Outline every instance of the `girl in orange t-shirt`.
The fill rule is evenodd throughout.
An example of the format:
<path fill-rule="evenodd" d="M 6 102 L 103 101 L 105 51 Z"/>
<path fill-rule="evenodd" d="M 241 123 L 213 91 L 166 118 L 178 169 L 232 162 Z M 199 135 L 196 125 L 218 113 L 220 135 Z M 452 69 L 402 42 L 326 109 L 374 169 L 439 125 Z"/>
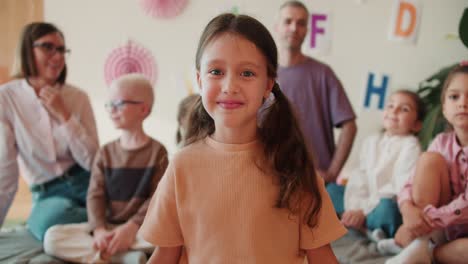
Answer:
<path fill-rule="evenodd" d="M 174 263 L 186 261 L 190 263 L 303 263 L 305 257 L 325 263 L 338 263 L 329 244 L 347 232 L 337 218 L 330 200 L 325 190 L 323 181 L 316 173 L 311 155 L 307 151 L 304 139 L 288 101 L 275 81 L 277 70 L 277 50 L 274 40 L 264 25 L 255 19 L 244 15 L 221 14 L 210 21 L 201 36 L 196 56 L 197 79 L 201 95 L 192 109 L 184 148 L 174 156 L 154 195 L 144 222 L 140 230 L 144 238 L 157 247 L 148 263 Z"/>

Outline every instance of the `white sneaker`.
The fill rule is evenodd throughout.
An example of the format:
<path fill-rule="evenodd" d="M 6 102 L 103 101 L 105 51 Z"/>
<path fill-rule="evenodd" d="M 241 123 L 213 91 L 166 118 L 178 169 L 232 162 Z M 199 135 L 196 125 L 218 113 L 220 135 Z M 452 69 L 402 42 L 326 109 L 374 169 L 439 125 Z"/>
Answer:
<path fill-rule="evenodd" d="M 423 237 L 414 240 L 414 241 L 401 251 L 401 253 L 396 256 L 389 259 L 384 264 L 431 264 L 432 262 L 433 245 L 429 238 L 430 237 Z"/>
<path fill-rule="evenodd" d="M 380 254 L 385 255 L 395 255 L 399 253 L 403 250 L 400 246 L 396 244 L 395 240 L 392 238 L 390 239 L 383 239 L 377 242 L 377 249 Z"/>
<path fill-rule="evenodd" d="M 367 231 L 367 237 L 372 241 L 376 243 L 377 243 L 382 240 L 387 238 L 386 234 L 385 233 L 382 229 L 378 228 L 371 231 Z"/>

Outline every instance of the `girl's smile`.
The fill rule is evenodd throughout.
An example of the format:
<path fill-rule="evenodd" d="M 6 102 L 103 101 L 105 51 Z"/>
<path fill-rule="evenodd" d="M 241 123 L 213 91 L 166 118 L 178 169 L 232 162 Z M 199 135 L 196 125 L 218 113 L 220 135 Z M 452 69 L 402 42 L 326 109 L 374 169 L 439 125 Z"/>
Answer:
<path fill-rule="evenodd" d="M 223 108 L 228 110 L 232 110 L 240 108 L 245 105 L 244 104 L 242 101 L 238 100 L 219 100 L 217 103 L 219 106 Z"/>

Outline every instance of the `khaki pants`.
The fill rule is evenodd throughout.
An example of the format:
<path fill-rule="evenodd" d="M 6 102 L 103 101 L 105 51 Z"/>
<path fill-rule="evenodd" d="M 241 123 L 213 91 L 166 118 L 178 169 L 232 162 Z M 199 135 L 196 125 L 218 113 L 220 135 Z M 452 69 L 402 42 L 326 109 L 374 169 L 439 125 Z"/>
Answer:
<path fill-rule="evenodd" d="M 45 235 L 44 242 L 44 251 L 48 254 L 70 262 L 87 263 L 105 263 L 100 257 L 99 251 L 95 250 L 93 247 L 94 238 L 91 234 L 91 226 L 87 223 L 76 224 L 56 225 L 48 229 Z M 153 245 L 143 240 L 138 233 L 134 243 L 131 247 L 131 251 L 114 256 L 113 255 L 112 262 L 127 263 L 146 263 L 146 257 L 144 253 L 151 253 L 154 249 Z"/>

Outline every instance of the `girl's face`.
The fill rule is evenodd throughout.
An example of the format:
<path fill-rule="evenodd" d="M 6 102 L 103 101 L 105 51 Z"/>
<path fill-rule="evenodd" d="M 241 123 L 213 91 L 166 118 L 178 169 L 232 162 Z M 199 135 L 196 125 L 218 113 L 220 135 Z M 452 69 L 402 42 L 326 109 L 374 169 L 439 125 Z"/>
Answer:
<path fill-rule="evenodd" d="M 457 73 L 452 79 L 446 90 L 443 100 L 443 112 L 444 116 L 451 125 L 456 129 L 468 129 L 468 74 Z"/>
<path fill-rule="evenodd" d="M 63 51 L 65 47 L 64 41 L 61 35 L 57 32 L 51 33 L 41 37 L 33 42 L 33 50 L 36 68 L 38 73 L 37 77 L 46 83 L 51 85 L 55 84 L 56 81 L 60 75 L 64 68 L 65 64 L 65 56 L 63 52 L 59 52 L 57 48 Z"/>
<path fill-rule="evenodd" d="M 417 120 L 417 105 L 412 98 L 412 97 L 404 93 L 393 93 L 389 99 L 384 110 L 383 123 L 385 130 L 389 135 L 407 135 L 418 132 L 421 128 L 422 125 L 420 121 Z"/>
<path fill-rule="evenodd" d="M 197 71 L 197 80 L 201 91 L 203 106 L 215 122 L 215 138 L 225 132 L 233 132 L 237 131 L 243 133 L 233 133 L 237 135 L 248 135 L 255 136 L 257 125 L 257 113 L 263 102 L 264 98 L 267 98 L 270 93 L 275 80 L 267 75 L 267 63 L 266 59 L 253 43 L 244 38 L 227 32 L 215 37 L 206 47 L 201 57 L 199 73 Z"/>

